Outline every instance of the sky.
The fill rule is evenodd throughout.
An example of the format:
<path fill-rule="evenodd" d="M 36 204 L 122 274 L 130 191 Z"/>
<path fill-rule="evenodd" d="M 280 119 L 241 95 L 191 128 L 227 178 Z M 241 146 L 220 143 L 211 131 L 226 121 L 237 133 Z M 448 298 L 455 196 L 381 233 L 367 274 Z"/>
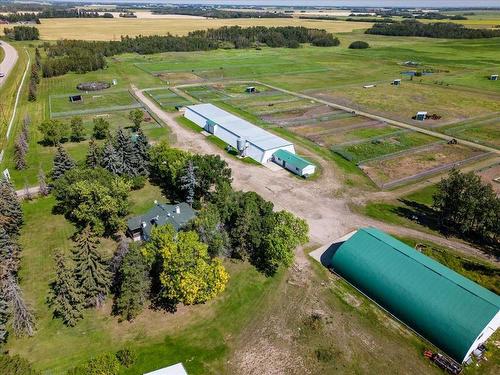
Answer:
<path fill-rule="evenodd" d="M 218 4 L 251 5 L 272 5 L 291 6 L 289 5 L 303 6 L 307 5 L 312 6 L 354 6 L 381 7 L 427 7 L 431 8 L 442 7 L 500 7 L 500 0 L 405 0 L 407 1 L 399 0 L 159 0 L 155 1 L 149 0 L 103 0 L 103 2 L 122 2 L 151 3 L 194 4 Z M 73 1 L 78 2 L 81 0 L 74 0 Z M 84 0 L 87 2 L 90 0 Z"/>

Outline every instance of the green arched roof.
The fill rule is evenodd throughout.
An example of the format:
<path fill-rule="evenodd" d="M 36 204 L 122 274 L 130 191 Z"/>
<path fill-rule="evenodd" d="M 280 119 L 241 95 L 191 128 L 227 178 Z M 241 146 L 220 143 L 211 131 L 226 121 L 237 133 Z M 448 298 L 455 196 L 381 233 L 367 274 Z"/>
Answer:
<path fill-rule="evenodd" d="M 493 293 L 381 231 L 374 228 L 364 228 L 359 230 L 336 250 L 332 256 L 331 263 L 333 270 L 373 300 L 447 354 L 460 363 L 464 360 L 469 349 L 479 335 L 500 309 L 500 297 Z"/>

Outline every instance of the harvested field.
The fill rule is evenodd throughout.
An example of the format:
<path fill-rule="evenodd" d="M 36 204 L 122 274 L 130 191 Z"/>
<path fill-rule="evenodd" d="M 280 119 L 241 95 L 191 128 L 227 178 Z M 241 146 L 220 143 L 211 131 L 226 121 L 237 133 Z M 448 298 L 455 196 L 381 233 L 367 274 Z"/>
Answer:
<path fill-rule="evenodd" d="M 451 168 L 454 164 L 465 161 L 468 159 L 478 157 L 485 154 L 484 152 L 473 148 L 461 145 L 451 145 L 444 143 L 439 143 L 417 151 L 406 153 L 401 155 L 379 160 L 369 161 L 359 166 L 379 187 L 389 187 L 399 181 L 403 183 L 407 181 L 403 179 L 414 177 L 418 178 L 426 176 L 426 172 L 435 173 Z"/>
<path fill-rule="evenodd" d="M 305 109 L 313 107 L 316 103 L 309 100 L 303 99 L 292 99 L 279 102 L 272 102 L 266 105 L 254 106 L 251 108 L 251 112 L 257 115 L 263 115 L 281 112 L 285 112 L 294 109 Z"/>
<path fill-rule="evenodd" d="M 312 107 L 299 109 L 268 115 L 263 116 L 262 119 L 265 121 L 281 125 L 287 125 L 291 123 L 297 123 L 306 122 L 313 119 L 328 117 L 335 114 L 343 113 L 342 111 L 333 109 L 326 105 L 320 105 Z"/>
<path fill-rule="evenodd" d="M 373 23 L 336 21 L 304 20 L 294 18 L 286 19 L 187 19 L 183 16 L 183 20 L 179 18 L 169 19 L 134 19 L 116 18 L 110 19 L 98 18 L 88 19 L 84 18 L 62 19 L 43 19 L 41 25 L 36 25 L 40 31 L 42 40 L 58 40 L 64 38 L 82 40 L 117 40 L 123 35 L 133 36 L 142 35 L 163 35 L 169 33 L 179 35 L 185 35 L 192 31 L 225 26 L 240 26 L 244 27 L 259 26 L 300 26 L 325 29 L 330 32 L 349 32 L 353 30 L 369 28 Z"/>
<path fill-rule="evenodd" d="M 488 183 L 492 185 L 492 187 L 499 197 L 500 195 L 500 164 L 496 164 L 481 170 L 477 172 L 477 173 L 485 183 Z M 494 180 L 497 179 L 499 180 Z"/>
<path fill-rule="evenodd" d="M 188 83 L 192 83 L 203 82 L 203 78 L 200 77 L 195 74 L 186 72 L 166 72 L 162 73 L 156 73 L 153 75 L 157 77 L 168 84 Z"/>

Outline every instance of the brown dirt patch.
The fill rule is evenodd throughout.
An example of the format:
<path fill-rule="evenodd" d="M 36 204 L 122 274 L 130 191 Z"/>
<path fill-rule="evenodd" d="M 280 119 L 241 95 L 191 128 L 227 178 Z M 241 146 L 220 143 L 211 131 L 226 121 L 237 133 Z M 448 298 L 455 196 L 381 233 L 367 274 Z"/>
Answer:
<path fill-rule="evenodd" d="M 478 175 L 480 176 L 483 181 L 483 182 L 491 184 L 494 190 L 497 194 L 499 197 L 500 195 L 500 181 L 494 181 L 494 179 L 498 178 L 500 179 L 500 163 L 492 166 L 479 171 L 478 170 Z"/>
<path fill-rule="evenodd" d="M 193 83 L 202 82 L 205 80 L 204 79 L 195 74 L 187 72 L 173 72 L 169 73 L 159 73 L 154 75 L 158 77 L 163 81 L 166 82 L 170 82 L 175 84 L 180 83 Z"/>

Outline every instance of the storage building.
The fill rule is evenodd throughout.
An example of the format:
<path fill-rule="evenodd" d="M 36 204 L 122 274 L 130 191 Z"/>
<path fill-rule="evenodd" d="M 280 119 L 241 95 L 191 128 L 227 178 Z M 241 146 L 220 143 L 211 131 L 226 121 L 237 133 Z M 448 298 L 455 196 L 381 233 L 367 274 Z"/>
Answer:
<path fill-rule="evenodd" d="M 459 363 L 468 359 L 473 351 L 486 341 L 496 330 L 500 323 L 500 297 L 385 233 L 373 228 L 364 228 L 357 231 L 332 252 L 330 268 L 384 309 Z"/>
<path fill-rule="evenodd" d="M 288 141 L 269 132 L 211 104 L 206 103 L 188 106 L 184 114 L 185 117 L 204 129 L 209 133 L 214 135 L 233 147 L 239 151 L 242 156 L 248 156 L 260 163 L 264 164 L 272 160 L 272 155 L 278 150 L 283 149 L 295 154 L 294 145 Z"/>
<path fill-rule="evenodd" d="M 499 76 L 498 74 L 493 74 L 490 76 L 490 80 L 497 81 Z"/>
<path fill-rule="evenodd" d="M 315 165 L 311 163 L 307 160 L 301 157 L 286 150 L 277 150 L 273 155 L 273 161 L 277 164 L 290 171 L 300 176 L 307 177 L 314 174 L 316 169 Z"/>
<path fill-rule="evenodd" d="M 421 111 L 422 112 L 417 112 L 415 119 L 419 121 L 424 121 L 427 117 L 427 112 Z"/>

